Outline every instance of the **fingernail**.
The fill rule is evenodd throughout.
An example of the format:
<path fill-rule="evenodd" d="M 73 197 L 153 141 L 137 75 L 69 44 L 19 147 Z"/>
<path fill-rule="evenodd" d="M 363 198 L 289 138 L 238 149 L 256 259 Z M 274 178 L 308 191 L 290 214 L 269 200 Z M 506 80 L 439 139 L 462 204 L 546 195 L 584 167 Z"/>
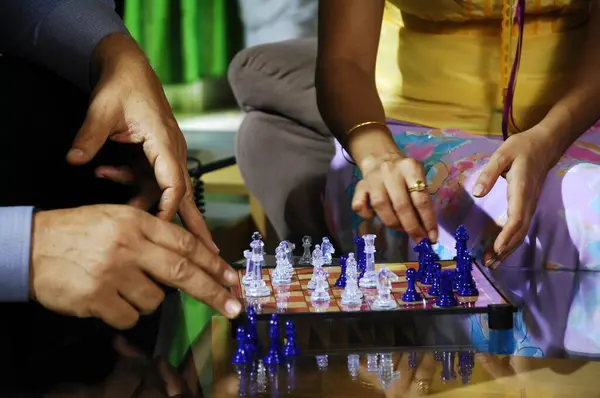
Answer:
<path fill-rule="evenodd" d="M 478 184 L 474 187 L 473 191 L 473 195 L 476 196 L 481 196 L 483 193 L 484 188 L 483 185 L 479 184 Z"/>
<path fill-rule="evenodd" d="M 504 253 L 506 249 L 506 247 L 505 246 L 501 246 L 499 250 L 497 252 L 496 258 L 497 258 L 501 257 Z"/>
<path fill-rule="evenodd" d="M 431 231 L 428 233 L 428 237 L 432 244 L 433 242 L 433 244 L 437 243 L 438 238 L 438 234 L 437 231 Z"/>
<path fill-rule="evenodd" d="M 218 254 L 220 251 L 220 249 L 218 247 L 215 243 L 216 242 L 212 242 L 212 244 L 214 248 L 217 252 Z"/>
<path fill-rule="evenodd" d="M 83 156 L 83 151 L 79 149 L 75 148 L 74 148 L 70 150 L 67 155 L 69 157 L 79 158 Z"/>
<path fill-rule="evenodd" d="M 237 300 L 231 299 L 226 302 L 225 306 L 225 310 L 228 316 L 232 317 L 232 318 L 237 316 L 241 310 L 241 305 Z"/>
<path fill-rule="evenodd" d="M 225 277 L 226 281 L 230 284 L 232 284 L 236 283 L 238 278 L 236 273 L 232 270 L 227 270 L 225 273 Z"/>

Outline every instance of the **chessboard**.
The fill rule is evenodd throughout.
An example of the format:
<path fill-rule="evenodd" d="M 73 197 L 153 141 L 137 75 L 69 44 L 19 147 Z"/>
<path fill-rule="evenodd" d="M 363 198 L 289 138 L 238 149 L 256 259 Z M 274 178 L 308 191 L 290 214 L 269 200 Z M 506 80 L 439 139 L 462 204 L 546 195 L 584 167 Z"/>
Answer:
<path fill-rule="evenodd" d="M 435 297 L 428 296 L 429 285 L 415 284 L 423 297 L 423 301 L 413 302 L 403 302 L 402 295 L 407 287 L 406 272 L 408 268 L 418 269 L 418 263 L 414 262 L 383 264 L 400 278 L 392 284 L 392 294 L 398 305 L 396 308 L 384 310 L 374 308 L 373 302 L 377 297 L 376 289 L 363 289 L 364 297 L 361 305 L 347 306 L 341 304 L 342 289 L 334 286 L 341 272 L 340 266 L 327 266 L 330 301 L 317 303 L 311 301 L 311 291 L 307 286 L 311 278 L 313 269 L 309 267 L 301 268 L 294 268 L 291 285 L 273 285 L 270 280 L 274 268 L 265 268 L 263 272 L 265 281 L 271 292 L 269 296 L 261 298 L 246 298 L 244 285 L 240 283 L 245 271 L 238 268 L 239 281 L 231 289 L 233 295 L 243 303 L 243 313 L 250 306 L 256 307 L 258 318 L 265 318 L 274 312 L 287 317 L 308 316 L 312 315 L 333 317 L 357 315 L 362 316 L 366 314 L 415 313 L 428 315 L 488 313 L 492 316 L 506 318 L 498 322 L 505 324 L 508 322 L 512 328 L 512 317 L 516 309 L 505 296 L 493 284 L 481 270 L 479 265 L 474 264 L 472 274 L 479 292 L 479 296 L 471 297 L 457 297 L 459 302 L 458 306 L 441 308 L 435 305 Z M 443 270 L 451 270 L 456 268 L 455 261 L 440 261 Z"/>

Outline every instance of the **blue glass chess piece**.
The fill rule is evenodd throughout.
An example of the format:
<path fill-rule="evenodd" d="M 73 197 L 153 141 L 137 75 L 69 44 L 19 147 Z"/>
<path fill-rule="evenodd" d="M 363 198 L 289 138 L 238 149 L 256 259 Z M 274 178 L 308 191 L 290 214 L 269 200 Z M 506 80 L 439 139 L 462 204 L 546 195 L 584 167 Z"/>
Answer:
<path fill-rule="evenodd" d="M 441 270 L 441 266 L 438 262 L 433 264 L 434 274 L 434 278 L 433 283 L 429 289 L 427 293 L 428 295 L 432 297 L 436 297 L 440 295 L 440 284 Z"/>
<path fill-rule="evenodd" d="M 450 270 L 441 271 L 440 280 L 440 294 L 436 300 L 436 306 L 441 307 L 452 307 L 458 305 L 457 299 L 454 295 L 454 292 L 452 288 L 452 283 L 454 276 L 454 272 Z"/>
<path fill-rule="evenodd" d="M 270 339 L 268 352 L 264 358 L 265 365 L 277 365 L 281 362 L 280 355 L 280 336 L 279 323 L 278 319 L 277 314 L 272 314 L 271 320 L 269 322 L 269 339 Z"/>
<path fill-rule="evenodd" d="M 341 272 L 339 278 L 335 281 L 335 286 L 339 288 L 345 288 L 346 286 L 346 265 L 347 257 L 345 256 L 340 256 L 340 264 Z"/>
<path fill-rule="evenodd" d="M 426 285 L 432 285 L 434 281 L 435 276 L 433 267 L 435 259 L 432 252 L 428 252 L 425 254 L 423 266 L 424 268 L 424 273 L 421 278 L 421 284 Z"/>
<path fill-rule="evenodd" d="M 357 236 L 354 240 L 356 250 L 357 268 L 359 274 L 357 279 L 359 280 L 363 277 L 366 270 L 366 254 L 364 251 L 365 247 L 365 243 L 362 237 Z"/>
<path fill-rule="evenodd" d="M 402 300 L 406 302 L 416 302 L 422 300 L 421 294 L 417 291 L 416 284 L 416 278 L 417 271 L 413 268 L 408 268 L 406 272 L 406 277 L 408 284 L 406 291 L 402 294 Z"/>
<path fill-rule="evenodd" d="M 299 351 L 296 344 L 296 334 L 295 327 L 292 321 L 287 320 L 285 324 L 286 342 L 284 347 L 283 354 L 285 358 L 295 357 L 299 355 Z"/>
<path fill-rule="evenodd" d="M 236 333 L 236 337 L 238 344 L 237 349 L 233 356 L 232 361 L 233 364 L 238 365 L 247 364 L 251 359 L 247 351 L 247 336 L 245 328 L 242 326 L 238 326 Z"/>

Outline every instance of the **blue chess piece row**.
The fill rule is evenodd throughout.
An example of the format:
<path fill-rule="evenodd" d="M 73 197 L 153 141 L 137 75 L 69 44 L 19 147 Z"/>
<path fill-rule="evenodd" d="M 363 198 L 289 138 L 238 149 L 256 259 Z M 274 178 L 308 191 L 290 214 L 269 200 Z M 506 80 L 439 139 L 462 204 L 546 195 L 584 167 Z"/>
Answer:
<path fill-rule="evenodd" d="M 278 365 L 288 359 L 299 355 L 299 351 L 296 345 L 295 327 L 292 321 L 286 321 L 285 326 L 286 344 L 281 348 L 279 321 L 276 313 L 272 315 L 269 324 L 269 349 L 263 360 L 265 365 L 274 366 Z M 259 358 L 260 350 L 256 329 L 256 313 L 252 306 L 248 310 L 248 322 L 246 328 L 239 326 L 236 331 L 236 339 L 238 343 L 237 349 L 232 358 L 232 363 L 236 365 L 242 365 L 255 362 Z"/>

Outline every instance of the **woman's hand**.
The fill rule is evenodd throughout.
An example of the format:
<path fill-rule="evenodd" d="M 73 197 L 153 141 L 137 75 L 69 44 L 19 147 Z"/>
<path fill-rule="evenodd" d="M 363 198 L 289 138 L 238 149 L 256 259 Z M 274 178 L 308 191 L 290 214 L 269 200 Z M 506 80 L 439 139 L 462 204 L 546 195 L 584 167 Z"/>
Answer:
<path fill-rule="evenodd" d="M 425 183 L 426 179 L 423 165 L 414 159 L 408 158 L 398 152 L 387 154 L 378 158 L 368 157 L 361 162 L 360 167 L 364 178 L 357 183 L 351 208 L 363 218 L 368 219 L 378 216 L 387 227 L 405 231 L 416 243 L 427 236 L 433 243 L 437 242 L 438 236 L 437 223 L 430 194 Z"/>
<path fill-rule="evenodd" d="M 539 125 L 527 131 L 509 137 L 494 153 L 480 175 L 472 194 L 477 197 L 483 197 L 489 193 L 500 176 L 504 177 L 508 183 L 507 194 L 508 202 L 507 221 L 495 241 L 492 250 L 484 255 L 484 262 L 489 268 L 494 268 L 520 246 L 524 240 L 528 231 L 531 219 L 535 211 L 538 199 L 548 171 L 553 167 L 562 155 L 561 151 L 554 146 L 551 131 Z"/>

